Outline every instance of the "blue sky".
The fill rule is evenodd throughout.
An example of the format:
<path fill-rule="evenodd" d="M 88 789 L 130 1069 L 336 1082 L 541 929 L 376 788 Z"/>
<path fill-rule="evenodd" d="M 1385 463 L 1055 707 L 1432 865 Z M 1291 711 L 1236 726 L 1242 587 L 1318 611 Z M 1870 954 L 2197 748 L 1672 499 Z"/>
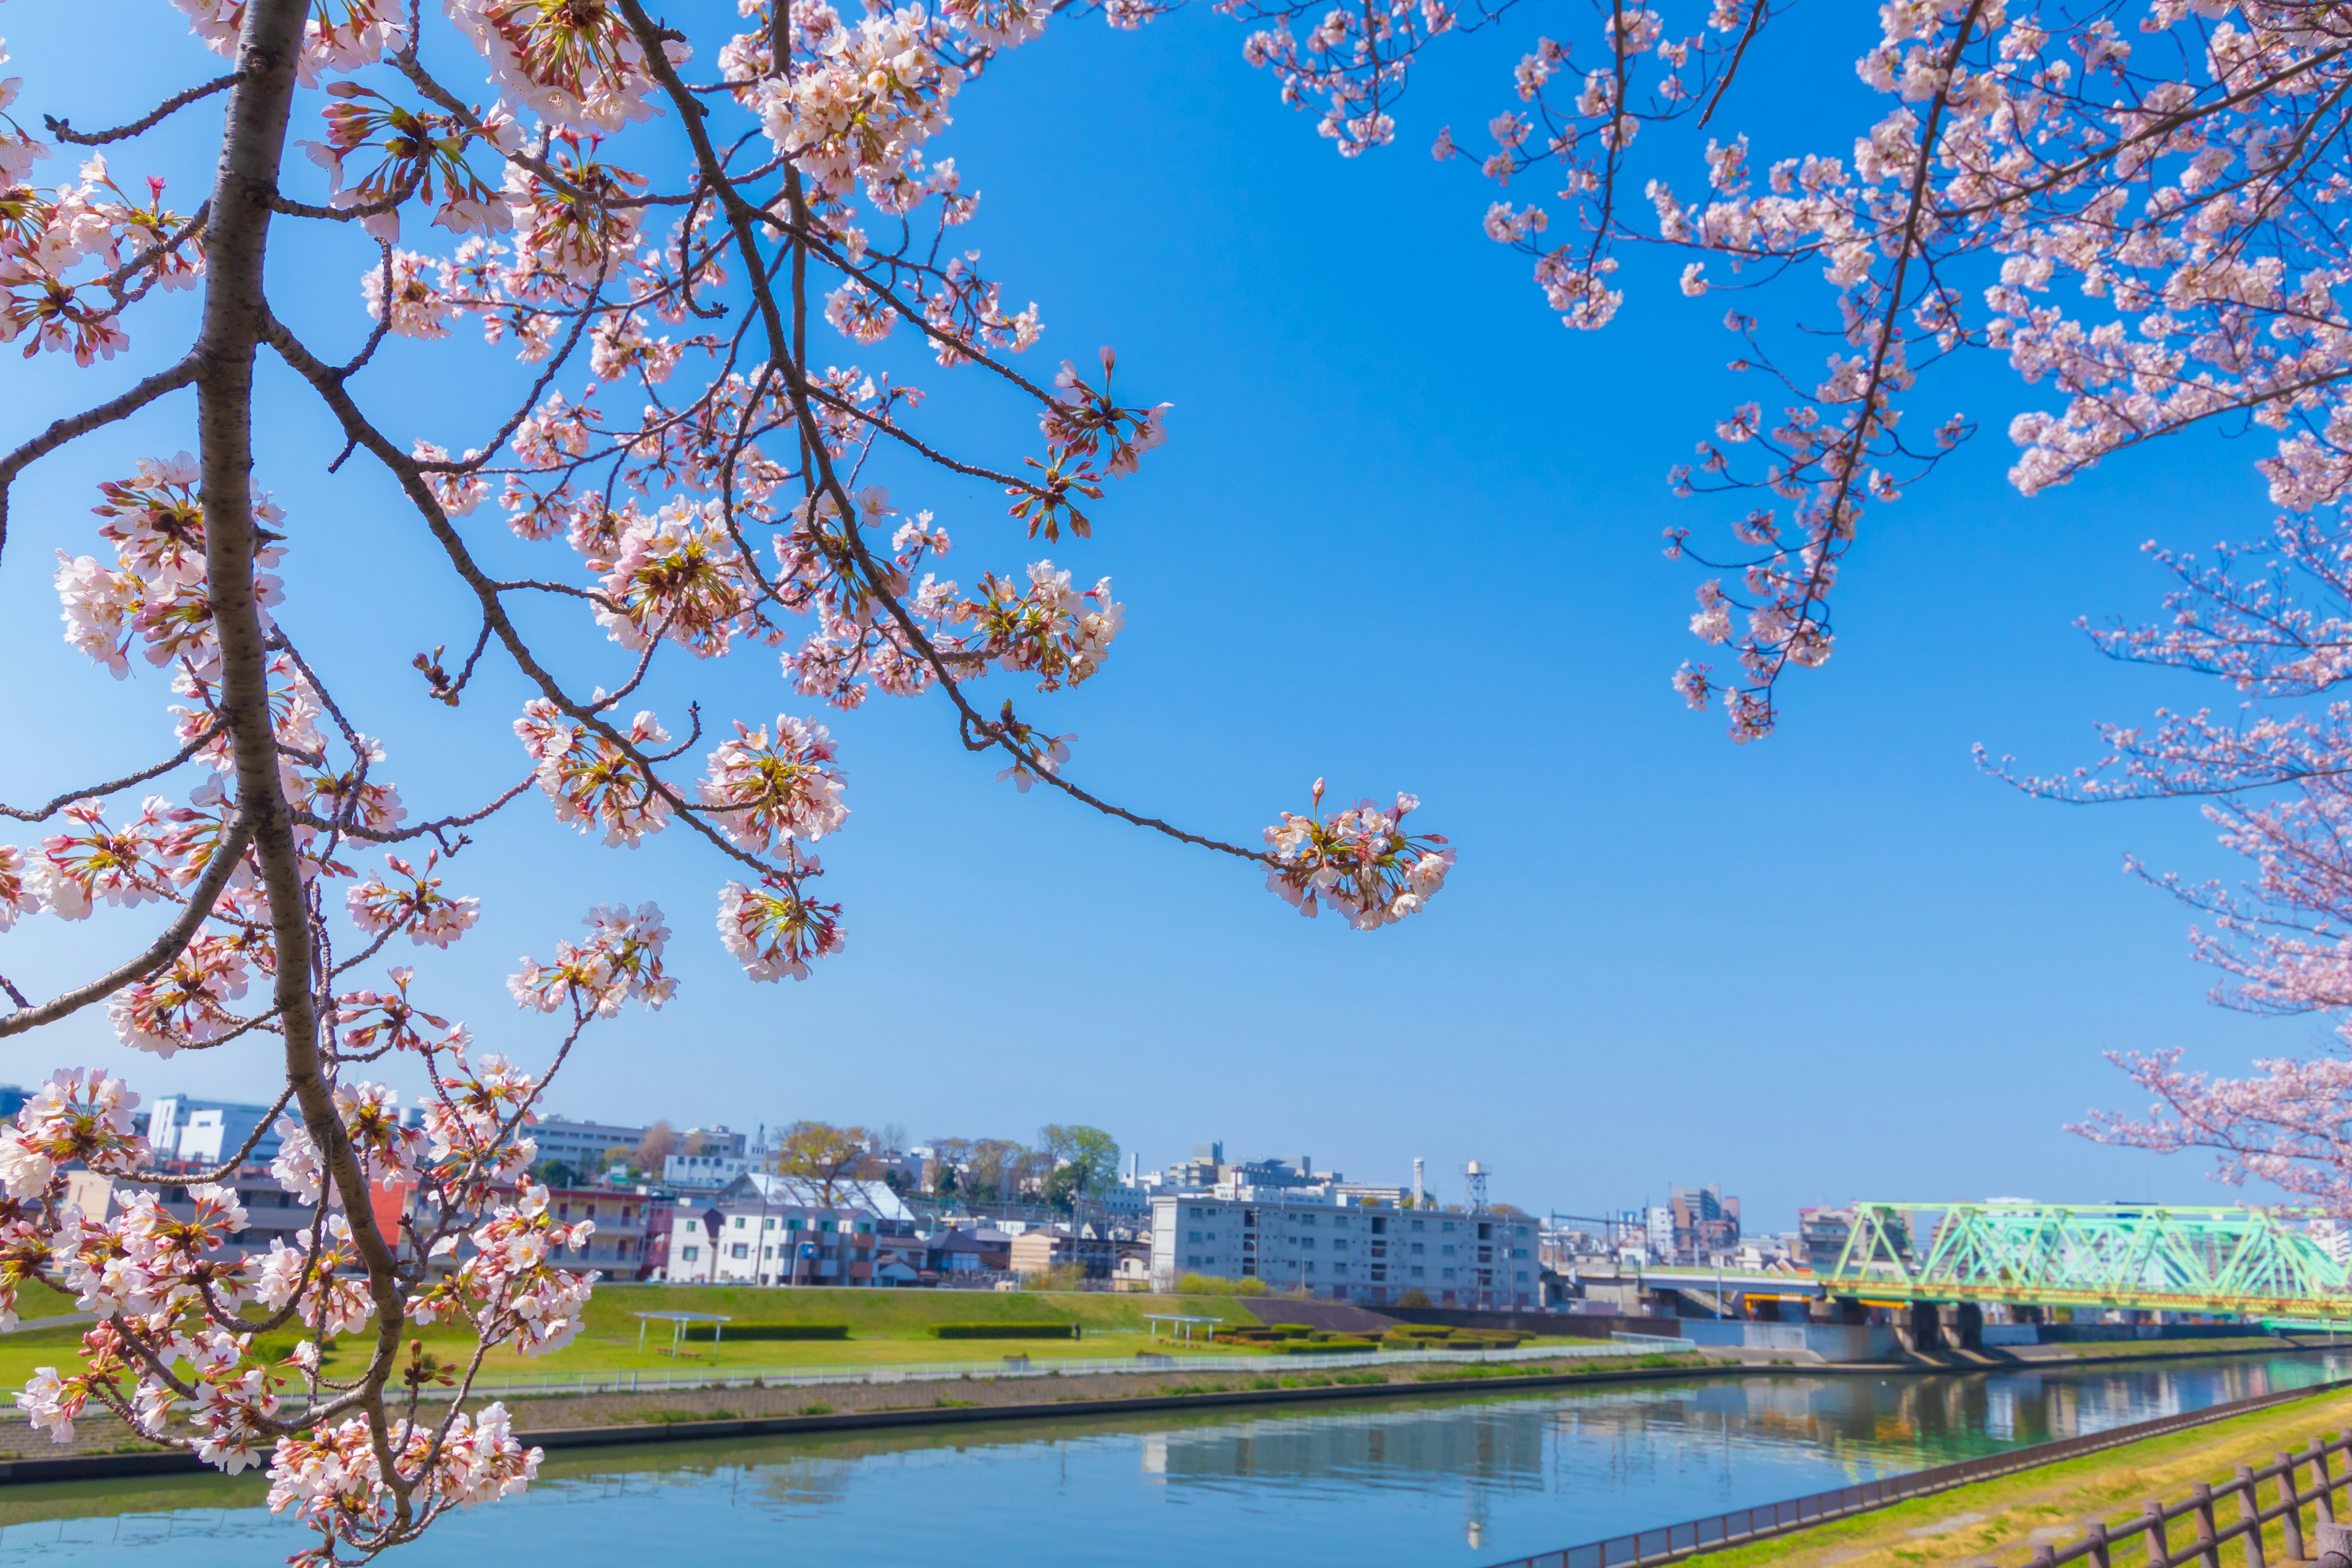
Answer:
<path fill-rule="evenodd" d="M 2137 546 L 2251 536 L 2268 521 L 2249 444 L 2190 437 L 2027 502 L 2005 486 L 2007 416 L 2029 399 L 1989 363 L 1926 388 L 1921 417 L 1965 407 L 1989 431 L 1902 505 L 1874 511 L 1843 575 L 1837 657 L 1789 688 L 1781 734 L 1740 749 L 1670 692 L 1696 574 L 1660 557 L 1662 528 L 1721 526 L 1723 510 L 1668 496 L 1664 473 L 1747 387 L 1722 371 L 1721 302 L 1681 299 L 1662 259 L 1629 265 L 1630 302 L 1610 332 L 1571 336 L 1478 221 L 1490 187 L 1423 153 L 1440 122 L 1470 132 L 1502 105 L 1510 40 L 1468 39 L 1418 83 L 1387 153 L 1344 163 L 1242 62 L 1236 27 L 1201 10 L 1129 35 L 1066 23 L 967 91 L 945 145 L 983 199 L 969 241 L 1047 325 L 1034 369 L 1116 342 L 1127 391 L 1174 403 L 1171 442 L 1105 500 L 1094 542 L 1048 550 L 1086 579 L 1108 572 L 1129 615 L 1105 673 L 1077 694 L 1024 703 L 1077 738 L 1073 775 L 1121 801 L 1244 839 L 1325 774 L 1340 796 L 1413 789 L 1462 861 L 1428 914 L 1374 935 L 1299 919 L 1249 872 L 1001 784 L 955 745 L 942 703 L 879 701 L 832 723 L 850 777 L 850 825 L 822 847 L 850 944 L 805 984 L 746 984 L 711 931 L 720 862 L 677 832 L 630 853 L 574 837 L 533 799 L 452 868 L 486 918 L 453 953 L 420 963 L 434 1000 L 528 1062 L 551 1042 L 503 993 L 516 953 L 545 954 L 591 902 L 656 899 L 672 917 L 678 1000 L 595 1031 L 551 1098 L 574 1115 L 749 1125 L 809 1116 L 903 1124 L 913 1135 L 1027 1136 L 1043 1121 L 1096 1122 L 1155 1165 L 1202 1140 L 1396 1181 L 1423 1155 L 1448 1197 L 1467 1158 L 1495 1169 L 1496 1196 L 1584 1214 L 1718 1180 L 1770 1228 L 1819 1200 L 1998 1195 L 2221 1201 L 2199 1163 L 2095 1148 L 2062 1130 L 2089 1107 L 2132 1103 L 2102 1050 L 2179 1047 L 2217 1069 L 2318 1042 L 2317 1021 L 2252 1022 L 2209 1007 L 2178 906 L 2118 871 L 2125 852 L 2199 876 L 2231 871 L 2191 805 L 2071 809 L 2026 800 L 1973 767 L 1973 742 L 2051 767 L 2095 756 L 2093 721 L 2223 695 L 2100 659 L 2072 621 L 2149 613 L 2162 586 Z M 338 441 L 278 372 L 266 378 L 262 480 L 290 511 L 288 627 L 383 738 L 412 811 L 460 809 L 523 773 L 508 724 L 525 693 L 496 667 L 457 713 L 421 700 L 408 655 L 472 633 L 414 521 L 377 473 L 322 474 Z M 51 552 L 91 552 L 94 482 L 194 443 L 184 400 L 20 479 L 0 584 L 0 658 L 14 678 L 0 795 L 15 804 L 166 752 L 155 675 L 117 683 L 58 641 Z M 80 76 L 55 11 L 0 15 L 31 110 L 108 123 L 211 68 L 193 42 L 159 42 L 122 80 Z M 504 406 L 512 367 L 488 354 L 395 344 L 364 397 L 397 434 L 460 443 Z M 94 1059 L 157 1091 L 264 1096 L 275 1074 L 267 1052 L 137 1059 L 91 1017 L 6 1047 L 5 1077 Z M 357 342 L 363 248 L 341 236 L 289 239 L 275 280 L 287 312 L 327 352 Z M 18 434 L 121 384 L 189 330 L 173 302 L 134 321 L 135 358 L 92 373 L 8 359 L 0 413 Z M 717 668 L 673 661 L 648 687 L 666 720 L 808 712 L 757 649 Z M 93 971 L 153 923 L 152 909 L 0 936 L 0 971 L 41 992 Z M 896 495 L 938 510 L 964 580 L 1032 558 L 989 491 L 900 473 Z M 933 373 L 941 431 L 983 453 L 1026 452 L 1034 423 Z M 196 118 L 113 162 L 198 190 L 209 174 Z M 617 652 L 548 614 L 538 622 L 581 686 L 620 679 Z M 559 546 L 501 545 L 487 510 L 469 526 L 493 557 L 551 571 Z M 1751 118 L 1762 158 L 1834 137 Z M 1841 78 L 1809 100 L 1841 113 L 1866 100 Z M 1828 314 L 1810 283 L 1781 303 Z"/>

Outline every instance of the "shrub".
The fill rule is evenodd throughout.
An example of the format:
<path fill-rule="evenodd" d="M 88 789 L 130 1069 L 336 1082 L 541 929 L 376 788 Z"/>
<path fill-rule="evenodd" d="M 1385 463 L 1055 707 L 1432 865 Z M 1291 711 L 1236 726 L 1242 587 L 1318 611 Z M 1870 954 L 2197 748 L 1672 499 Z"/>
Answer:
<path fill-rule="evenodd" d="M 1277 1354 L 1373 1352 L 1380 1348 L 1377 1342 L 1369 1339 L 1350 1337 L 1335 1337 L 1325 1339 L 1309 1340 L 1286 1339 L 1269 1347 Z"/>
<path fill-rule="evenodd" d="M 1399 1300 L 1399 1306 L 1410 1309 L 1426 1309 L 1432 1307 L 1432 1300 L 1424 1290 L 1415 1288 L 1407 1290 Z"/>
<path fill-rule="evenodd" d="M 721 1342 L 732 1341 L 837 1341 L 849 1339 L 849 1326 L 843 1323 L 746 1323 L 723 1325 L 688 1324 L 684 1337 L 690 1342 L 709 1342 L 716 1338 Z M 714 1335 L 713 1330 L 723 1328 L 723 1333 Z"/>
<path fill-rule="evenodd" d="M 1005 1321 L 1002 1322 L 946 1322 L 933 1325 L 929 1331 L 933 1337 L 944 1340 L 1004 1339 L 1076 1339 L 1081 1337 L 1080 1325 L 1073 1321 Z"/>
<path fill-rule="evenodd" d="M 1203 1276 L 1197 1273 L 1186 1273 L 1179 1279 L 1176 1292 L 1186 1295 L 1216 1295 L 1255 1297 L 1265 1295 L 1266 1288 L 1262 1280 L 1255 1279 L 1227 1279 Z"/>

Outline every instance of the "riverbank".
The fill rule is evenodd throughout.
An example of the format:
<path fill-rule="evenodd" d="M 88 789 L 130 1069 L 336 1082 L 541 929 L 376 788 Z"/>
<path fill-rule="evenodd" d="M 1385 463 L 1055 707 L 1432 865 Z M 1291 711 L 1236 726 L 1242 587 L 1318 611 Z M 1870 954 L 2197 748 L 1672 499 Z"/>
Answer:
<path fill-rule="evenodd" d="M 2195 1485 L 2227 1479 L 2239 1466 L 2258 1467 L 2352 1424 L 2352 1393 L 2338 1392 L 2241 1416 L 1898 1504 L 1870 1513 L 1695 1558 L 1714 1568 L 1969 1568 L 1985 1562 L 2021 1563 L 2040 1545 L 2080 1540 L 2084 1521 L 2096 1519 L 2116 1526 L 2139 1516 L 2150 1497 L 2176 1497 Z M 2282 1562 L 2284 1533 L 2274 1525 L 2264 1540 L 2266 1560 Z"/>
<path fill-rule="evenodd" d="M 731 1387 L 582 1394 L 508 1392 L 503 1396 L 524 1439 L 553 1449 L 688 1440 L 719 1441 L 766 1436 L 1249 1405 L 1309 1405 L 1375 1398 L 1433 1398 L 1582 1386 L 1686 1383 L 1698 1379 L 1799 1375 L 1851 1378 L 1924 1377 L 2002 1370 L 2002 1366 L 1926 1362 L 1800 1366 L 1756 1352 L 1717 1352 L 1580 1361 L 1569 1352 L 1556 1359 L 1465 1365 L 1415 1363 L 1289 1371 L 1269 1357 L 1264 1372 L 1187 1372 L 1178 1365 L 1129 1372 L 1008 1377 L 989 1365 L 931 1380 L 811 1386 L 756 1382 Z M 0 1485 L 112 1476 L 163 1475 L 198 1468 L 191 1456 L 148 1441 L 120 1420 L 101 1415 L 78 1421 L 72 1442 L 57 1447 L 26 1426 L 0 1426 Z M 2280 1342 L 2265 1341 L 2256 1352 L 2232 1340 L 2219 1352 L 2198 1342 L 2172 1342 L 2137 1354 L 2033 1359 L 2040 1367 L 2063 1360 L 2110 1365 L 2127 1361 L 2162 1363 L 2279 1353 Z M 467 1402 L 471 1410 L 491 1402 L 484 1395 Z"/>

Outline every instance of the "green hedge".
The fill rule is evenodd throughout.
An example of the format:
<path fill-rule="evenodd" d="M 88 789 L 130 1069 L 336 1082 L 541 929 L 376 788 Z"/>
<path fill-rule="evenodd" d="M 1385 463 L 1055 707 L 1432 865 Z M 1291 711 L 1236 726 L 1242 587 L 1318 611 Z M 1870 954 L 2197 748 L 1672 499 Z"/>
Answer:
<path fill-rule="evenodd" d="M 721 1325 L 689 1324 L 684 1337 L 689 1341 L 837 1341 L 849 1339 L 849 1326 L 845 1323 L 743 1323 Z M 714 1333 L 714 1330 L 723 1329 L 723 1333 Z"/>
<path fill-rule="evenodd" d="M 1276 1354 L 1307 1354 L 1335 1352 L 1373 1352 L 1380 1348 L 1377 1342 L 1368 1339 L 1355 1338 L 1332 1338 L 1322 1340 L 1284 1340 L 1268 1347 Z"/>
<path fill-rule="evenodd" d="M 955 1339 L 1076 1339 L 1081 1337 L 1081 1325 L 1073 1321 L 1006 1321 L 1003 1322 L 949 1322 L 933 1325 L 930 1331 L 934 1337 L 945 1340 Z"/>

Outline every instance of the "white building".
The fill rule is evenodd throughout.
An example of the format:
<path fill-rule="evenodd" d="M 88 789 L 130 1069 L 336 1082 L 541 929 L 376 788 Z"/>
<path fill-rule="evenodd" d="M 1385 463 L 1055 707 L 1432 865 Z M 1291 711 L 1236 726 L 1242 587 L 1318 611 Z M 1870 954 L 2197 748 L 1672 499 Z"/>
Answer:
<path fill-rule="evenodd" d="M 1274 1290 L 1303 1289 L 1316 1296 L 1378 1304 L 1395 1301 L 1408 1290 L 1420 1289 L 1439 1305 L 1538 1306 L 1539 1289 L 1534 1220 L 1528 1216 L 1414 1210 L 1311 1199 L 1294 1190 L 1246 1191 L 1237 1197 L 1185 1194 L 1153 1200 L 1151 1274 L 1156 1289 L 1171 1289 L 1186 1272 L 1223 1279 L 1258 1279 Z"/>
<path fill-rule="evenodd" d="M 671 1154 L 666 1157 L 663 1172 L 664 1184 L 675 1188 L 701 1191 L 719 1189 L 754 1170 L 751 1158 L 740 1153 Z"/>
<path fill-rule="evenodd" d="M 269 1106 L 202 1100 L 183 1096 L 165 1096 L 155 1101 L 150 1116 L 148 1135 L 157 1161 L 181 1160 L 217 1165 L 236 1152 L 272 1111 Z M 262 1129 L 247 1162 L 267 1163 L 279 1152 L 280 1138 L 274 1127 Z"/>
<path fill-rule="evenodd" d="M 537 1145 L 539 1161 L 559 1161 L 584 1178 L 606 1169 L 605 1153 L 617 1147 L 635 1151 L 651 1129 L 548 1117 L 526 1130 Z"/>

